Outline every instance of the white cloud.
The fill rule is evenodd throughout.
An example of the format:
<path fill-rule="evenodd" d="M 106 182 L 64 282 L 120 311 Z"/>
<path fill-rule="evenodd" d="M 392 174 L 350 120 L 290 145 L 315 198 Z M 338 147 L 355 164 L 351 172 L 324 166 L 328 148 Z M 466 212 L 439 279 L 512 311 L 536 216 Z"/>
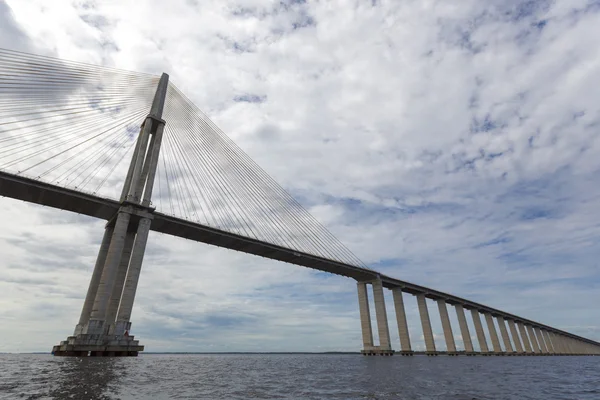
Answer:
<path fill-rule="evenodd" d="M 598 7 L 587 1 L 481 3 L 467 0 L 456 4 L 428 1 L 363 3 L 349 1 L 311 2 L 281 6 L 279 2 L 257 1 L 83 2 L 55 1 L 51 7 L 42 1 L 7 1 L 17 22 L 1 7 L 2 37 L 15 37 L 1 46 L 145 72 L 169 72 L 171 80 L 283 186 L 296 195 L 362 260 L 393 276 L 456 294 L 532 319 L 600 340 L 597 304 L 600 279 L 596 257 L 600 234 L 598 203 L 599 102 Z M 338 277 L 324 277 L 308 269 L 268 261 L 173 238 L 151 236 L 133 319 L 134 329 L 151 350 L 357 350 L 360 339 L 354 282 Z M 65 213 L 3 200 L 0 275 L 0 316 L 4 350 L 45 350 L 71 332 L 78 316 L 103 224 L 74 218 Z M 407 295 L 411 333 L 418 349 L 421 335 L 414 302 Z M 235 102 L 235 98 L 246 94 L 265 98 L 261 103 Z M 390 330 L 398 340 L 389 299 Z M 40 265 L 24 265 L 25 260 L 33 260 Z"/>

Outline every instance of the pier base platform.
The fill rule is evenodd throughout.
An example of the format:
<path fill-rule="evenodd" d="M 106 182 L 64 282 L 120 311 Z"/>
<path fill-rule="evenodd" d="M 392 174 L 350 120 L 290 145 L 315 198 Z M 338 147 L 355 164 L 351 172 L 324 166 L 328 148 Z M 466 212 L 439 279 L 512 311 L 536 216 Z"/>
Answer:
<path fill-rule="evenodd" d="M 68 339 L 53 347 L 52 352 L 53 356 L 90 357 L 123 357 L 138 356 L 139 352 L 144 351 L 144 345 L 139 345 L 139 341 L 132 336 L 97 335 L 81 334 L 80 335 L 67 337 Z"/>
<path fill-rule="evenodd" d="M 370 349 L 366 350 L 361 350 L 361 354 L 365 356 L 393 356 L 395 352 L 394 350 L 378 349 Z"/>

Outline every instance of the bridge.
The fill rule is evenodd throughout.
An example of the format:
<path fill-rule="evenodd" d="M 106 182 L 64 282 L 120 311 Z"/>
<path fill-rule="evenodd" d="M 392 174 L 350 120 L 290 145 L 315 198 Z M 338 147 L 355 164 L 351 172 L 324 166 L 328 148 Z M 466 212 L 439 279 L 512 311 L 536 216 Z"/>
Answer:
<path fill-rule="evenodd" d="M 338 240 L 238 147 L 170 81 L 166 73 L 160 77 L 0 49 L 0 196 L 86 215 L 106 221 L 104 234 L 80 316 L 72 335 L 52 349 L 55 356 L 136 356 L 145 349 L 131 333 L 131 315 L 149 233 L 153 231 L 343 276 L 356 280 L 364 355 L 414 355 L 410 339 L 403 296 L 416 296 L 427 355 L 600 355 L 599 342 L 466 299 L 382 274 L 368 267 Z M 427 298 L 437 303 L 447 351 L 438 352 L 432 331 Z M 400 341 L 399 348 L 391 343 L 384 289 L 391 290 Z M 449 307 L 455 310 L 464 348 L 458 349 L 449 317 Z M 374 343 L 369 294 L 372 293 L 379 343 Z M 465 309 L 470 313 L 480 351 L 475 351 Z M 482 316 L 491 342 L 487 343 Z"/>

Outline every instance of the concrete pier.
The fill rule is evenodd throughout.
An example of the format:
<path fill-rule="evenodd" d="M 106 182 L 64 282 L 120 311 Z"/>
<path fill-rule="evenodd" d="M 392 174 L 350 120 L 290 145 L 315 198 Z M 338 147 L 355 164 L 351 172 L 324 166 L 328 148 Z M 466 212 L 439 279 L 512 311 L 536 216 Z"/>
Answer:
<path fill-rule="evenodd" d="M 508 333 L 504 319 L 501 315 L 496 317 L 497 320 L 504 346 L 506 354 L 511 355 L 515 354 L 514 353 L 513 348 Z"/>
<path fill-rule="evenodd" d="M 480 348 L 480 352 L 484 355 L 488 355 L 489 351 L 486 340 L 482 324 L 479 315 L 479 311 L 475 309 L 471 309 L 471 313 L 476 333 Z"/>
<path fill-rule="evenodd" d="M 97 292 L 90 318 L 87 325 L 83 328 L 83 333 L 95 335 L 104 335 L 108 334 L 108 327 L 106 321 L 108 306 L 113 290 L 119 265 L 121 260 L 131 214 L 127 212 L 120 211 L 117 217 L 113 233 L 108 251 L 104 268 Z"/>
<path fill-rule="evenodd" d="M 412 355 L 413 351 L 411 346 L 409 333 L 402 291 L 399 287 L 392 289 L 395 310 L 398 328 L 400 342 L 401 348 L 401 354 L 406 355 Z"/>
<path fill-rule="evenodd" d="M 132 250 L 130 262 L 118 312 L 116 320 L 115 334 L 122 335 L 131 330 L 131 324 L 130 320 L 142 266 L 143 257 L 144 257 L 152 216 L 144 213 L 139 222 L 135 241 Z"/>
<path fill-rule="evenodd" d="M 536 338 L 540 348 L 541 353 L 547 355 L 551 352 L 549 352 L 542 334 L 540 328 L 536 326 L 536 327 L 533 328 Z"/>
<path fill-rule="evenodd" d="M 361 323 L 361 327 L 363 343 L 363 351 L 370 350 L 374 348 L 371 320 L 368 297 L 367 284 L 364 282 L 357 282 L 358 295 L 359 311 Z"/>
<path fill-rule="evenodd" d="M 372 282 L 376 316 L 379 338 L 379 348 L 383 351 L 391 351 L 391 343 L 386 309 L 382 283 L 380 279 Z"/>
<path fill-rule="evenodd" d="M 525 351 L 525 353 L 529 354 L 533 354 L 533 352 L 532 347 L 527 334 L 525 327 L 522 322 L 518 321 L 517 324 L 519 331 L 523 344 Z"/>
<path fill-rule="evenodd" d="M 447 355 L 456 355 L 457 353 L 451 325 L 448 314 L 447 307 L 445 300 L 439 299 L 437 303 L 439 311 L 446 344 L 447 350 Z"/>
<path fill-rule="evenodd" d="M 111 226 L 105 228 L 104 234 L 101 245 L 88 289 L 79 321 L 75 328 L 74 335 L 82 334 L 83 328 L 88 322 L 90 317 L 100 280 L 102 275 L 103 269 L 114 228 Z"/>
<path fill-rule="evenodd" d="M 544 338 L 544 343 L 545 341 L 546 348 L 549 354 L 553 354 L 557 353 L 555 352 L 549 335 L 547 330 L 541 329 L 540 330 L 541 334 Z"/>
<path fill-rule="evenodd" d="M 509 327 L 510 332 L 514 343 L 515 349 L 517 354 L 523 354 L 524 352 L 523 346 L 521 340 L 517 331 L 516 323 L 514 320 L 510 319 L 508 320 L 507 320 Z"/>
<path fill-rule="evenodd" d="M 436 347 L 431 325 L 429 314 L 426 302 L 426 298 L 424 294 L 416 295 L 419 312 L 425 341 L 426 351 L 428 355 L 437 355 Z"/>
<path fill-rule="evenodd" d="M 538 343 L 534 333 L 533 328 L 531 325 L 525 325 L 532 347 L 534 353 L 536 354 L 540 354 L 541 350 Z"/>
<path fill-rule="evenodd" d="M 474 350 L 469 330 L 465 315 L 463 306 L 458 303 L 455 307 L 460 330 L 466 355 L 474 355 Z"/>
<path fill-rule="evenodd" d="M 549 332 L 550 338 L 552 341 L 552 347 L 554 348 L 554 352 L 560 354 L 567 354 L 567 349 L 566 351 L 565 347 L 560 339 L 560 336 L 554 332 Z"/>
<path fill-rule="evenodd" d="M 497 333 L 494 322 L 493 317 L 490 313 L 484 313 L 488 330 L 492 344 L 494 354 L 499 355 L 503 354 L 502 350 Z"/>
<path fill-rule="evenodd" d="M 115 321 L 122 295 L 132 250 L 133 245 L 135 238 L 135 232 L 127 232 L 126 238 L 121 260 L 119 264 L 115 281 L 106 316 L 106 321 L 108 325 L 108 333 L 113 335 L 115 328 Z"/>

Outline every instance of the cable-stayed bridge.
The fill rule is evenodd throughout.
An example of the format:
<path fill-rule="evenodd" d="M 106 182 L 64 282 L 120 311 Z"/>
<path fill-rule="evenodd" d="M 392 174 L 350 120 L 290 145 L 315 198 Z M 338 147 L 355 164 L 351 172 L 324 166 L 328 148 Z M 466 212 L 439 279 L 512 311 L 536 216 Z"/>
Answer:
<path fill-rule="evenodd" d="M 75 356 L 115 356 L 136 355 L 144 349 L 130 333 L 132 310 L 149 232 L 154 231 L 353 278 L 357 284 L 364 355 L 393 355 L 383 289 L 392 290 L 400 340 L 399 353 L 413 355 L 403 300 L 404 295 L 416 295 L 427 354 L 438 355 L 426 299 L 437 302 L 448 354 L 544 355 L 555 354 L 600 355 L 600 343 L 524 318 L 449 294 L 384 275 L 368 267 L 338 240 L 239 148 L 164 75 L 160 77 L 0 49 L 0 195 L 106 220 L 105 232 L 80 316 L 73 335 L 53 348 L 54 355 Z M 447 307 L 454 307 L 465 349 L 457 349 Z M 368 285 L 372 286 L 379 343 L 373 341 Z M 469 310 L 480 350 L 475 352 L 464 309 Z M 487 342 L 481 318 L 483 314 L 491 343 Z"/>

